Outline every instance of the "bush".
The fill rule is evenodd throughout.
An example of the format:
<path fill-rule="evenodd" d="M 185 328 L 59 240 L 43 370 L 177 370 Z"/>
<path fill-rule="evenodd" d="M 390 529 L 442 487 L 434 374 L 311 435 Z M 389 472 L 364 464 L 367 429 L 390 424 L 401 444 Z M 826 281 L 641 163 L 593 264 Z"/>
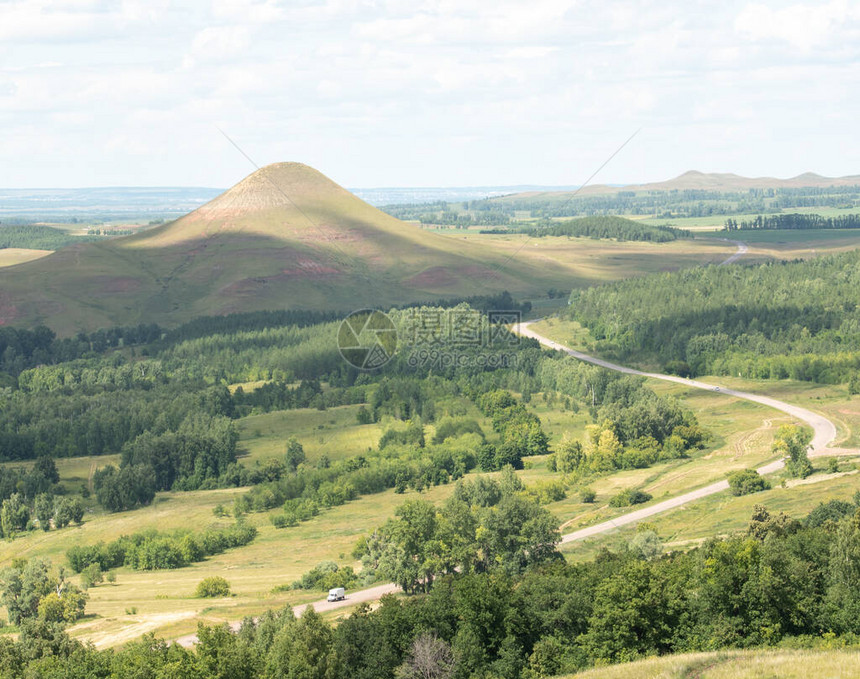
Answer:
<path fill-rule="evenodd" d="M 230 585 L 223 577 L 217 576 L 212 576 L 206 578 L 199 583 L 194 594 L 198 598 L 213 598 L 230 596 L 231 592 Z"/>
<path fill-rule="evenodd" d="M 273 526 L 278 529 L 289 527 L 297 525 L 298 521 L 294 514 L 289 514 L 283 513 L 270 516 L 270 520 Z"/>
<path fill-rule="evenodd" d="M 350 588 L 358 582 L 358 578 L 351 567 L 339 567 L 334 561 L 324 561 L 303 575 L 301 579 L 292 584 L 292 589 L 303 589 L 307 590 L 314 589 L 325 591 L 338 587 Z"/>
<path fill-rule="evenodd" d="M 565 484 L 560 481 L 547 481 L 543 482 L 539 482 L 528 488 L 529 494 L 536 498 L 540 504 L 546 504 L 562 500 L 567 497 L 566 488 Z"/>
<path fill-rule="evenodd" d="M 749 494 L 766 490 L 771 488 L 771 484 L 753 469 L 746 469 L 730 473 L 727 477 L 732 495 L 739 496 Z"/>
<path fill-rule="evenodd" d="M 610 500 L 609 505 L 613 507 L 624 507 L 644 503 L 652 499 L 652 495 L 643 491 L 632 489 L 627 489 L 616 495 Z"/>
<path fill-rule="evenodd" d="M 596 493 L 593 489 L 589 488 L 585 488 L 580 491 L 580 498 L 583 503 L 593 503 L 596 498 Z"/>
<path fill-rule="evenodd" d="M 848 502 L 836 499 L 832 499 L 825 503 L 821 503 L 808 514 L 804 522 L 806 526 L 814 528 L 819 527 L 829 521 L 837 522 L 846 516 L 853 514 L 856 508 L 854 505 Z"/>

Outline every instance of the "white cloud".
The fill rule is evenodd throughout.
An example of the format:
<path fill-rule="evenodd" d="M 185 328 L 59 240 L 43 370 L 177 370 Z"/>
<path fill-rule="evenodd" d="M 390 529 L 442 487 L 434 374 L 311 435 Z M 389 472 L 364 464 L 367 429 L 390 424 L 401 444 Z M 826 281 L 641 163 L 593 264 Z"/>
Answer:
<path fill-rule="evenodd" d="M 774 8 L 758 3 L 749 4 L 742 10 L 735 21 L 735 28 L 738 32 L 755 40 L 775 39 L 784 41 L 797 48 L 807 51 L 830 40 L 836 28 L 852 15 L 848 5 L 844 0 L 822 4 L 798 4 Z"/>
<path fill-rule="evenodd" d="M 217 0 L 172 4 L 167 1 L 0 2 L 0 119 L 11 142 L 0 147 L 0 185 L 126 183 L 228 185 L 248 168 L 212 125 L 217 120 L 260 163 L 290 158 L 318 164 L 348 185 L 546 182 L 558 184 L 580 181 L 639 125 L 646 129 L 603 173 L 606 181 L 659 179 L 694 167 L 752 173 L 758 163 L 786 164 L 763 173 L 788 175 L 810 169 L 831 174 L 856 172 L 849 160 L 858 155 L 854 121 L 860 116 L 860 16 L 856 5 L 839 0 L 818 4 L 711 3 L 704 0 L 530 0 Z M 73 163 L 75 175 L 62 174 Z"/>
<path fill-rule="evenodd" d="M 183 61 L 183 66 L 190 69 L 201 62 L 212 61 L 227 61 L 246 50 L 250 41 L 250 29 L 244 25 L 228 25 L 203 28 L 194 38 L 191 45 L 190 51 Z"/>

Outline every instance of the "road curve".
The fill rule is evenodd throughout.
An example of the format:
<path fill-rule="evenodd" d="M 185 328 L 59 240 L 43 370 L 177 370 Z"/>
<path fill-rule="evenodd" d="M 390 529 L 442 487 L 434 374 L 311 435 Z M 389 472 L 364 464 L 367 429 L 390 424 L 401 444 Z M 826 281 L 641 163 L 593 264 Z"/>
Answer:
<path fill-rule="evenodd" d="M 836 428 L 830 420 L 809 410 L 765 396 L 736 390 L 676 376 L 641 371 L 609 362 L 572 349 L 539 334 L 530 328 L 533 321 L 514 325 L 514 332 L 538 340 L 542 345 L 563 352 L 580 360 L 622 373 L 647 377 L 676 383 L 705 390 L 718 392 L 758 403 L 781 411 L 808 424 L 813 430 L 810 456 L 816 456 L 834 454 L 828 446 L 836 437 Z"/>
<path fill-rule="evenodd" d="M 641 371 L 590 356 L 542 336 L 530 328 L 532 322 L 514 325 L 514 332 L 537 340 L 543 345 L 566 353 L 571 356 L 598 366 L 623 373 L 659 379 L 742 398 L 782 411 L 810 425 L 814 432 L 811 447 L 810 457 L 848 452 L 856 454 L 857 451 L 835 451 L 827 446 L 836 438 L 836 428 L 828 419 L 809 410 L 764 396 L 735 390 L 675 376 Z M 722 491 L 729 490 L 728 481 L 723 480 L 615 518 L 562 536 L 561 543 L 566 544 L 612 531 L 624 525 L 630 524 Z M 400 588 L 393 583 L 389 583 L 351 593 L 347 599 L 339 602 L 328 602 L 324 600 L 295 606 L 292 611 L 299 617 L 309 606 L 320 612 L 335 610 L 358 603 L 375 601 L 387 594 L 400 592 Z M 784 460 L 777 460 L 757 469 L 760 474 L 770 474 L 784 467 Z M 174 642 L 185 647 L 192 647 L 197 641 L 197 634 L 191 634 L 178 639 Z M 230 629 L 239 630 L 240 622 L 230 623 Z M 736 258 L 742 256 L 745 251 L 735 254 Z"/>
<path fill-rule="evenodd" d="M 732 255 L 719 264 L 718 266 L 728 265 L 738 260 L 748 252 L 749 248 L 747 244 L 741 241 L 726 239 L 721 240 L 735 244 L 739 249 Z"/>
<path fill-rule="evenodd" d="M 514 332 L 537 340 L 543 345 L 595 365 L 623 373 L 653 378 L 729 395 L 755 402 L 781 411 L 809 425 L 813 430 L 813 437 L 810 446 L 810 457 L 838 454 L 856 454 L 858 451 L 845 451 L 828 447 L 836 437 L 836 428 L 830 420 L 812 411 L 765 396 L 731 389 L 676 376 L 641 371 L 609 362 L 572 349 L 541 335 L 530 328 L 531 322 L 514 325 Z M 604 522 L 562 536 L 561 543 L 565 544 L 608 532 L 627 524 L 633 523 L 691 502 L 728 489 L 728 482 L 723 480 Z M 758 472 L 763 475 L 773 473 L 784 467 L 784 460 L 780 459 L 758 468 Z"/>

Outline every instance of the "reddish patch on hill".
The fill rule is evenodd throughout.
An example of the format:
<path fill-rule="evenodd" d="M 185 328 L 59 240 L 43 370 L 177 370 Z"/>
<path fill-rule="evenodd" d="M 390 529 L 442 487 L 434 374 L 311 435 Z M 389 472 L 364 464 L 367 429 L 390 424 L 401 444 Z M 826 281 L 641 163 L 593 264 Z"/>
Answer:
<path fill-rule="evenodd" d="M 454 285 L 458 282 L 458 278 L 452 274 L 450 270 L 444 267 L 435 266 L 437 267 L 431 267 L 405 280 L 406 284 L 414 287 L 431 289 L 449 287 Z"/>
<path fill-rule="evenodd" d="M 17 319 L 21 315 L 16 305 L 12 303 L 11 299 L 6 295 L 2 295 L 0 298 L 0 326 L 5 325 Z"/>
<path fill-rule="evenodd" d="M 494 273 L 492 269 L 481 266 L 473 265 L 454 269 L 438 266 L 429 268 L 405 280 L 405 284 L 413 287 L 425 289 L 436 289 L 450 287 L 459 283 L 464 276 L 477 282 L 487 279 Z"/>
<path fill-rule="evenodd" d="M 337 269 L 323 264 L 317 261 L 310 259 L 304 258 L 298 260 L 292 268 L 283 269 L 282 274 L 286 276 L 295 277 L 306 277 L 313 278 L 324 277 L 341 273 Z"/>
<path fill-rule="evenodd" d="M 319 280 L 333 277 L 341 274 L 339 270 L 316 263 L 307 263 L 303 265 L 298 265 L 294 268 L 284 270 L 279 274 L 271 276 L 261 276 L 242 279 L 225 286 L 219 292 L 219 296 L 252 296 L 269 285 L 288 282 L 293 282 L 297 280 Z"/>
<path fill-rule="evenodd" d="M 135 292 L 141 288 L 141 280 L 130 277 L 96 276 L 91 279 L 95 289 L 95 294 L 113 294 Z"/>

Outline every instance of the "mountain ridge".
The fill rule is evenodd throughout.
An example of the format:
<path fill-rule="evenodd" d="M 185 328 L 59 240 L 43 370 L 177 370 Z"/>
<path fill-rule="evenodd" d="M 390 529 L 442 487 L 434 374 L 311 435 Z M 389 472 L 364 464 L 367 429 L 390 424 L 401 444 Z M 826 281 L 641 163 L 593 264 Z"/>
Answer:
<path fill-rule="evenodd" d="M 860 186 L 860 175 L 849 175 L 841 177 L 827 177 L 811 172 L 806 172 L 794 177 L 783 179 L 772 177 L 746 177 L 732 173 L 708 173 L 695 170 L 689 170 L 672 179 L 656 182 L 621 185 L 596 184 L 587 186 L 577 191 L 577 195 L 592 195 L 617 193 L 621 191 L 660 191 L 683 190 L 746 191 L 751 189 L 806 188 L 823 188 L 845 186 Z M 491 200 L 507 200 L 511 199 L 556 196 L 560 197 L 572 195 L 573 191 L 526 191 Z"/>

